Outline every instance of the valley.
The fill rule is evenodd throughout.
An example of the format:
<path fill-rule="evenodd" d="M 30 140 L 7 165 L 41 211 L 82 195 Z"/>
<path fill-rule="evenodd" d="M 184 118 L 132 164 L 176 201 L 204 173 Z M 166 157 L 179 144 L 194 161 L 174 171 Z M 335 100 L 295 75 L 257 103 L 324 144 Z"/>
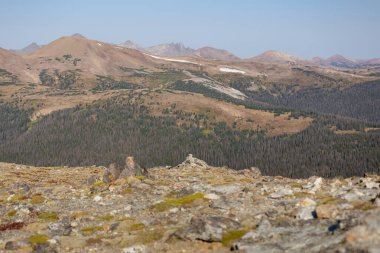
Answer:
<path fill-rule="evenodd" d="M 307 177 L 313 175 L 331 177 L 339 175 L 350 176 L 379 171 L 380 159 L 378 155 L 380 148 L 379 114 L 380 108 L 380 78 L 373 74 L 374 68 L 333 68 L 324 64 L 318 64 L 276 51 L 269 51 L 250 59 L 207 57 L 176 53 L 154 53 L 153 49 L 149 52 L 138 47 L 115 45 L 75 35 L 60 38 L 46 45 L 27 52 L 1 50 L 0 65 L 0 101 L 1 131 L 0 160 L 38 166 L 72 166 L 107 165 L 112 162 L 119 161 L 128 153 L 138 158 L 147 167 L 176 164 L 189 152 L 215 166 L 226 165 L 237 170 L 257 165 L 266 175 L 282 175 L 290 177 Z M 207 49 L 215 55 L 220 51 Z M 187 48 L 176 45 L 178 51 Z"/>

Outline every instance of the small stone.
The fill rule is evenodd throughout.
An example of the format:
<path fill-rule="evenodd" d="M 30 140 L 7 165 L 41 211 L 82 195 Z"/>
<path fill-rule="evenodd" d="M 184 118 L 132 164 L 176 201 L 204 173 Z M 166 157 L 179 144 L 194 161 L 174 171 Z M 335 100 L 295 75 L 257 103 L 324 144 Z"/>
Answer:
<path fill-rule="evenodd" d="M 370 181 L 371 182 L 366 182 L 365 186 L 367 187 L 365 188 L 374 189 L 379 189 L 380 185 L 380 184 L 376 182 Z"/>
<path fill-rule="evenodd" d="M 193 218 L 191 219 L 189 227 L 175 234 L 181 238 L 193 240 L 201 240 L 209 242 L 220 242 L 224 233 L 227 231 L 239 229 L 242 225 L 238 222 L 229 218 L 222 217 L 216 216 L 209 216 L 211 217 L 199 218 Z"/>
<path fill-rule="evenodd" d="M 47 241 L 51 244 L 57 244 L 58 241 L 55 239 L 50 239 Z"/>
<path fill-rule="evenodd" d="M 325 219 L 334 219 L 338 216 L 339 212 L 339 211 L 336 205 L 334 204 L 323 204 L 325 205 L 320 205 L 316 207 L 316 213 L 318 218 Z"/>
<path fill-rule="evenodd" d="M 313 213 L 315 213 L 315 207 L 311 206 L 307 207 L 304 207 L 297 212 L 296 218 L 302 220 L 310 220 L 315 218 L 317 216 Z"/>
<path fill-rule="evenodd" d="M 18 213 L 24 216 L 28 216 L 30 214 L 30 210 L 27 208 L 23 208 L 19 209 Z"/>
<path fill-rule="evenodd" d="M 305 198 L 301 200 L 295 205 L 298 207 L 308 207 L 315 206 L 318 204 L 315 201 L 309 198 Z"/>
<path fill-rule="evenodd" d="M 276 199 L 281 198 L 286 196 L 290 196 L 293 195 L 293 190 L 289 188 L 283 188 L 269 195 L 270 198 Z"/>
<path fill-rule="evenodd" d="M 13 250 L 17 249 L 15 242 L 11 241 L 7 241 L 9 242 L 6 242 L 4 249 L 7 250 Z"/>
<path fill-rule="evenodd" d="M 204 161 L 194 157 L 192 154 L 189 154 L 186 158 L 184 162 L 183 162 L 179 165 L 176 167 L 181 167 L 185 166 L 196 167 L 207 168 L 209 167 L 207 163 Z"/>
<path fill-rule="evenodd" d="M 117 227 L 121 224 L 119 222 L 111 224 L 110 229 L 110 231 L 113 231 L 117 229 Z"/>
<path fill-rule="evenodd" d="M 123 253 L 142 253 L 146 252 L 146 246 L 142 245 L 133 245 L 135 246 L 131 246 L 123 249 Z"/>
<path fill-rule="evenodd" d="M 98 195 L 94 197 L 94 201 L 96 202 L 100 202 L 103 198 L 100 196 Z"/>
<path fill-rule="evenodd" d="M 228 194 L 235 193 L 241 191 L 242 191 L 242 187 L 240 185 L 236 184 L 231 184 L 229 185 L 221 185 L 213 187 L 212 190 L 213 192 L 221 194 Z"/>
<path fill-rule="evenodd" d="M 55 235 L 56 236 L 66 236 L 70 234 L 71 232 L 71 226 L 69 223 L 63 222 L 58 222 L 54 223 L 49 223 L 48 228 L 51 234 Z"/>
<path fill-rule="evenodd" d="M 211 200 L 215 200 L 220 199 L 220 196 L 216 194 L 212 193 L 208 193 L 210 194 L 206 194 L 204 197 Z"/>
<path fill-rule="evenodd" d="M 262 175 L 260 169 L 256 167 L 252 167 L 248 170 L 250 170 L 250 172 L 254 175 L 252 176 L 256 178 L 261 176 Z"/>
<path fill-rule="evenodd" d="M 168 212 L 173 213 L 177 213 L 179 210 L 179 208 L 173 208 L 168 210 L 170 211 Z"/>
<path fill-rule="evenodd" d="M 296 218 L 300 220 L 311 220 L 315 218 L 315 207 L 317 204 L 315 201 L 309 198 L 305 198 L 301 200 L 296 204 L 296 207 L 299 207 L 299 209 L 297 213 Z"/>
<path fill-rule="evenodd" d="M 24 183 L 19 183 L 21 184 L 16 184 L 17 189 L 21 189 L 25 192 L 29 192 L 30 190 L 30 186 L 28 184 Z"/>
<path fill-rule="evenodd" d="M 314 193 L 319 190 L 320 190 L 323 184 L 323 179 L 320 177 L 319 177 L 315 179 L 313 183 L 309 182 L 307 185 L 303 186 L 303 189 L 308 189 L 310 193 Z"/>
<path fill-rule="evenodd" d="M 74 221 L 70 223 L 70 226 L 76 228 L 74 227 L 78 227 L 79 224 L 76 222 Z"/>
<path fill-rule="evenodd" d="M 97 182 L 98 178 L 97 176 L 93 175 L 91 176 L 90 177 L 86 179 L 86 184 L 88 185 L 92 185 Z"/>

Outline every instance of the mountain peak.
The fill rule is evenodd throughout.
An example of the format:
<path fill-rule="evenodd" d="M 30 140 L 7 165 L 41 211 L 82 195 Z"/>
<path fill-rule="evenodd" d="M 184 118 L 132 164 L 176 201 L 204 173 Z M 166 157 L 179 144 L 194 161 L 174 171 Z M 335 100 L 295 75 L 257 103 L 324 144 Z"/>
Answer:
<path fill-rule="evenodd" d="M 154 55 L 163 56 L 183 56 L 190 55 L 196 50 L 186 47 L 183 43 L 179 42 L 170 42 L 172 43 L 167 43 L 161 44 L 147 48 L 145 50 L 150 53 Z"/>
<path fill-rule="evenodd" d="M 303 61 L 305 61 L 300 58 L 289 54 L 278 51 L 273 50 L 269 50 L 255 57 L 248 59 L 250 60 L 267 63 L 294 63 Z"/>
<path fill-rule="evenodd" d="M 139 45 L 130 40 L 126 40 L 125 42 L 119 44 L 119 46 L 125 47 L 128 48 L 135 49 L 139 50 L 143 48 Z"/>
<path fill-rule="evenodd" d="M 226 50 L 222 49 L 213 48 L 213 47 L 206 46 L 198 49 L 194 52 L 194 55 L 202 58 L 220 60 L 238 60 L 241 59 Z"/>
<path fill-rule="evenodd" d="M 86 37 L 79 33 L 76 33 L 74 34 L 70 37 L 82 38 L 86 38 Z"/>
<path fill-rule="evenodd" d="M 25 48 L 13 50 L 9 50 L 11 51 L 18 54 L 27 54 L 32 53 L 36 51 L 42 47 L 35 42 L 33 42 L 31 43 L 27 46 Z"/>

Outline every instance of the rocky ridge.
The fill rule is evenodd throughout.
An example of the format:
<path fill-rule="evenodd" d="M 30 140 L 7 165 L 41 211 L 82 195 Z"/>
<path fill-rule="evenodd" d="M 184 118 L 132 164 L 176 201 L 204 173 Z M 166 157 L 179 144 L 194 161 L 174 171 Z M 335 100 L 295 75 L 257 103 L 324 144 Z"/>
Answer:
<path fill-rule="evenodd" d="M 325 179 L 314 177 L 302 179 L 263 176 L 257 168 L 238 171 L 210 166 L 191 155 L 183 163 L 173 167 L 156 167 L 146 171 L 128 159 L 125 169 L 94 167 L 64 167 L 48 168 L 0 163 L 0 252 L 180 252 L 332 252 L 379 252 L 380 244 L 380 175 L 366 175 L 362 177 Z"/>

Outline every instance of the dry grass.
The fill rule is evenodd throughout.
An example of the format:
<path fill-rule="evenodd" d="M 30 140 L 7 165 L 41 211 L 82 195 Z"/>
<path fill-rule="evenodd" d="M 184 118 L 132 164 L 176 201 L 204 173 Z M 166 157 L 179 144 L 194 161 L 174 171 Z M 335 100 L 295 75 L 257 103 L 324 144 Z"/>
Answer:
<path fill-rule="evenodd" d="M 144 98 L 145 103 L 151 110 L 154 115 L 162 115 L 163 110 L 170 107 L 175 103 L 175 110 L 181 110 L 185 112 L 201 114 L 207 115 L 210 121 L 217 122 L 226 122 L 230 127 L 236 122 L 237 129 L 242 130 L 247 129 L 251 130 L 262 129 L 268 131 L 268 135 L 293 134 L 303 130 L 311 124 L 312 120 L 311 118 L 289 119 L 290 114 L 286 113 L 276 117 L 274 113 L 265 111 L 250 109 L 238 105 L 209 98 L 199 94 L 194 94 L 179 92 L 172 93 L 166 92 L 154 93 Z"/>

